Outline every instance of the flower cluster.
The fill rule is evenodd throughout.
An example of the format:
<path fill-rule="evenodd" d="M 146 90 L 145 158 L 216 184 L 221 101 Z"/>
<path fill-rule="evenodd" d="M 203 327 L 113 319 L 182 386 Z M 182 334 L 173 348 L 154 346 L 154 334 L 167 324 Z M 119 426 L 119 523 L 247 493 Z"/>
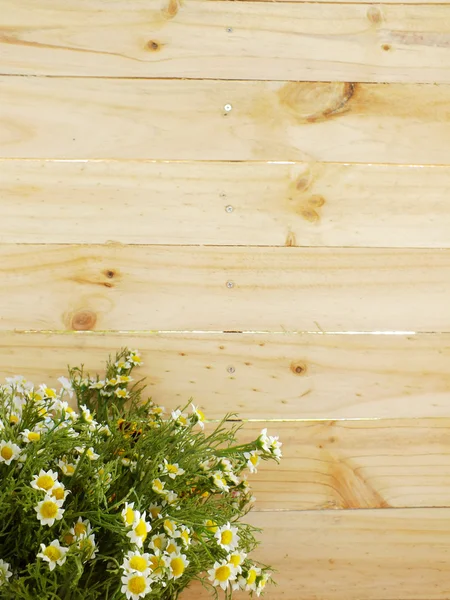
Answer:
<path fill-rule="evenodd" d="M 175 599 L 193 580 L 199 580 L 214 592 L 221 588 L 229 599 L 236 589 L 259 596 L 270 578 L 269 567 L 253 562 L 249 555 L 256 545 L 253 528 L 240 520 L 249 510 L 253 498 L 246 477 L 246 472 L 255 473 L 261 460 L 281 459 L 281 443 L 265 430 L 251 443 L 237 445 L 238 426 L 228 427 L 225 418 L 215 429 L 209 424 L 205 429 L 205 415 L 193 404 L 167 413 L 164 408 L 142 398 L 142 382 L 134 382 L 131 372 L 143 362 L 138 351 L 125 349 L 107 363 L 105 378 L 91 377 L 80 368 L 71 369 L 69 378 L 61 377 L 59 390 L 43 384 L 36 387 L 22 377 L 9 378 L 0 389 L 0 593 L 4 600 L 30 600 L 39 596 L 75 600 L 114 599 Z"/>

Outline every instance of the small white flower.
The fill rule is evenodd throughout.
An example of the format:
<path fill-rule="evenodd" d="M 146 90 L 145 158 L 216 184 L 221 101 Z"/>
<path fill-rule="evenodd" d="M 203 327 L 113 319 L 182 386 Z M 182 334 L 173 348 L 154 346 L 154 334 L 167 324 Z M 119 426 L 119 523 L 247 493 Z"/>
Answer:
<path fill-rule="evenodd" d="M 169 573 L 168 578 L 176 580 L 184 574 L 186 568 L 189 564 L 189 562 L 184 554 L 172 553 L 169 557 Z"/>
<path fill-rule="evenodd" d="M 93 417 L 90 411 L 90 409 L 88 409 L 86 405 L 81 405 L 81 415 L 84 421 L 85 421 L 88 423 L 92 423 L 93 421 Z"/>
<path fill-rule="evenodd" d="M 119 398 L 127 398 L 129 397 L 129 393 L 126 389 L 122 388 L 117 388 L 114 392 L 115 396 Z"/>
<path fill-rule="evenodd" d="M 132 526 L 136 519 L 137 514 L 139 514 L 138 511 L 134 511 L 134 503 L 135 502 L 131 503 L 126 502 L 124 507 L 121 513 L 124 523 L 128 526 Z"/>
<path fill-rule="evenodd" d="M 77 464 L 77 462 L 73 463 L 69 463 L 66 458 L 67 457 L 64 457 L 58 461 L 58 465 L 64 475 L 68 476 L 72 476 L 75 472 Z"/>
<path fill-rule="evenodd" d="M 214 537 L 215 537 L 219 546 L 227 551 L 231 551 L 238 547 L 239 541 L 238 531 L 237 527 L 231 526 L 229 522 L 217 530 Z"/>
<path fill-rule="evenodd" d="M 69 530 L 75 539 L 80 539 L 84 536 L 89 536 L 92 530 L 90 522 L 87 520 L 83 520 L 81 516 L 80 516 L 74 526 Z"/>
<path fill-rule="evenodd" d="M 146 596 L 151 590 L 151 579 L 145 574 L 134 572 L 130 572 L 122 576 L 121 580 L 123 584 L 121 590 L 124 595 L 125 593 L 128 600 L 137 600 Z"/>
<path fill-rule="evenodd" d="M 70 380 L 65 377 L 61 376 L 63 377 L 58 378 L 58 380 L 61 384 L 62 389 L 66 392 L 67 392 L 70 398 L 72 398 L 74 392 L 72 384 Z"/>
<path fill-rule="evenodd" d="M 17 460 L 21 452 L 20 447 L 16 444 L 12 442 L 8 441 L 3 441 L 3 439 L 0 443 L 0 462 L 2 462 L 9 466 L 13 460 Z"/>
<path fill-rule="evenodd" d="M 257 578 L 261 575 L 261 569 L 255 566 L 251 566 L 248 571 L 245 577 L 239 578 L 241 584 L 241 588 L 247 591 L 256 591 L 257 585 L 257 581 L 256 583 Z"/>
<path fill-rule="evenodd" d="M 254 451 L 250 452 L 246 452 L 245 451 L 244 456 L 247 460 L 247 466 L 252 474 L 257 472 L 257 465 L 258 467 L 260 461 L 260 457 L 258 451 Z"/>
<path fill-rule="evenodd" d="M 158 478 L 152 481 L 152 490 L 157 493 L 163 495 L 165 494 L 165 489 L 164 491 L 165 486 L 165 482 L 163 482 Z"/>
<path fill-rule="evenodd" d="M 172 464 L 167 461 L 167 459 L 164 459 L 163 464 L 159 465 L 159 469 L 161 470 L 163 474 L 167 474 L 171 479 L 175 479 L 177 476 L 185 474 L 185 470 L 179 467 L 180 466 L 176 463 Z"/>
<path fill-rule="evenodd" d="M 101 390 L 105 385 L 105 381 L 103 380 L 98 380 L 100 381 L 92 382 L 90 383 L 89 387 L 90 389 L 94 389 Z M 88 409 L 85 406 L 86 410 Z"/>
<path fill-rule="evenodd" d="M 222 471 L 217 471 L 212 474 L 213 480 L 214 485 L 218 488 L 223 491 L 229 491 L 229 487 Z"/>
<path fill-rule="evenodd" d="M 41 522 L 41 525 L 53 526 L 56 520 L 61 520 L 65 511 L 62 507 L 62 501 L 54 499 L 52 496 L 46 495 L 43 501 L 39 502 L 34 509 L 36 511 L 38 520 Z"/>
<path fill-rule="evenodd" d="M 194 418 L 201 428 L 204 429 L 205 414 L 197 407 L 193 404 L 191 402 L 192 411 Z"/>
<path fill-rule="evenodd" d="M 12 576 L 12 572 L 8 569 L 10 568 L 10 564 L 4 560 L 0 559 L 0 587 Z"/>
<path fill-rule="evenodd" d="M 142 361 L 140 354 L 138 350 L 130 350 L 130 352 L 128 356 L 127 357 L 127 362 L 128 362 L 136 366 L 140 366 L 143 364 Z"/>
<path fill-rule="evenodd" d="M 160 533 L 162 534 L 154 535 L 151 539 L 149 545 L 150 548 L 157 552 L 159 551 L 160 552 L 164 551 L 167 545 L 167 539 L 165 533 Z"/>
<path fill-rule="evenodd" d="M 130 531 L 127 533 L 127 537 L 129 537 L 133 543 L 140 548 L 143 547 L 145 541 L 147 537 L 149 531 L 151 531 L 151 526 L 146 520 L 146 512 L 142 513 L 142 515 L 136 510 L 135 516 L 135 520 Z"/>
<path fill-rule="evenodd" d="M 242 565 L 244 561 L 247 556 L 247 554 L 241 551 L 235 550 L 227 557 L 227 561 L 233 565 L 236 570 L 237 573 L 242 573 Z"/>
<path fill-rule="evenodd" d="M 26 443 L 30 443 L 39 441 L 41 437 L 41 433 L 38 431 L 31 431 L 28 429 L 23 430 L 20 435 L 22 436 L 24 442 Z"/>
<path fill-rule="evenodd" d="M 236 578 L 236 568 L 225 559 L 220 562 L 215 562 L 213 568 L 208 571 L 210 581 L 211 581 L 213 586 L 220 586 L 224 591 L 228 587 L 229 583 L 234 581 Z"/>
<path fill-rule="evenodd" d="M 118 371 L 129 369 L 131 368 L 131 363 L 122 359 L 116 362 L 115 363 L 116 369 L 117 367 Z"/>
<path fill-rule="evenodd" d="M 142 553 L 135 551 L 129 551 L 125 557 L 122 565 L 122 569 L 127 572 L 128 571 L 141 572 L 139 573 L 149 574 L 151 569 L 151 555 L 147 553 Z"/>
<path fill-rule="evenodd" d="M 41 551 L 36 556 L 49 563 L 49 567 L 50 571 L 53 571 L 57 565 L 62 566 L 66 560 L 66 555 L 68 551 L 68 548 L 62 547 L 57 539 L 55 539 L 47 546 L 41 543 Z"/>
<path fill-rule="evenodd" d="M 45 472 L 42 468 L 38 474 L 33 476 L 33 480 L 31 482 L 31 486 L 36 490 L 48 492 L 53 489 L 56 483 L 58 478 L 58 474 L 52 470 L 46 471 Z"/>
<path fill-rule="evenodd" d="M 80 549 L 84 556 L 83 557 L 84 561 L 91 560 L 95 558 L 98 549 L 95 543 L 95 534 L 82 534 L 79 539 L 77 546 Z"/>
<path fill-rule="evenodd" d="M 261 448 L 273 456 L 278 459 L 282 457 L 281 449 L 282 443 L 278 441 L 279 439 L 277 435 L 276 437 L 267 435 L 267 429 L 263 429 L 260 434 L 258 438 L 258 443 Z"/>
<path fill-rule="evenodd" d="M 54 486 L 51 490 L 51 495 L 57 500 L 64 502 L 70 492 L 70 490 L 66 490 L 63 484 L 59 482 L 56 482 Z"/>

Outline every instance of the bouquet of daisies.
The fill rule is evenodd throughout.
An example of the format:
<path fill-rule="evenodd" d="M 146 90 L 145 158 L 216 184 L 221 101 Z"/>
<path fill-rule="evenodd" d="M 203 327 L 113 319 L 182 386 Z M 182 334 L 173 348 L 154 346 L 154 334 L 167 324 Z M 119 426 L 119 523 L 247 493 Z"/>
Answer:
<path fill-rule="evenodd" d="M 0 597 L 5 600 L 61 599 L 65 600 L 176 599 L 191 582 L 197 580 L 215 596 L 221 588 L 230 599 L 235 589 L 259 596 L 270 578 L 269 567 L 253 562 L 248 555 L 256 546 L 255 529 L 240 520 L 251 508 L 252 496 L 246 478 L 246 471 L 255 472 L 260 460 L 281 458 L 280 442 L 265 431 L 252 443 L 237 444 L 238 426 L 229 427 L 225 419 L 214 427 L 210 423 L 205 427 L 203 414 L 194 404 L 166 415 L 164 409 L 143 398 L 144 385 L 133 380 L 133 368 L 142 364 L 139 352 L 125 349 L 107 362 L 104 378 L 87 376 L 82 368 L 69 369 L 69 378 L 61 377 L 59 390 L 44 385 L 36 386 L 21 377 L 8 378 L 6 384 L 0 387 Z"/>

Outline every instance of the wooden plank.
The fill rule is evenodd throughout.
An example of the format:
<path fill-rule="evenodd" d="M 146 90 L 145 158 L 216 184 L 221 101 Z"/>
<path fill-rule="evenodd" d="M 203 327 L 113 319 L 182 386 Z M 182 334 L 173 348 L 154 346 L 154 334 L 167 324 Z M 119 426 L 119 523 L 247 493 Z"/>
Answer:
<path fill-rule="evenodd" d="M 252 160 L 312 160 L 368 163 L 437 164 L 448 162 L 450 154 L 450 86 L 427 85 L 272 82 L 80 79 L 0 77 L 0 157 L 35 158 L 116 158 Z"/>
<path fill-rule="evenodd" d="M 112 240 L 130 244 L 194 244 L 324 246 L 407 247 L 450 247 L 450 203 L 447 192 L 450 187 L 450 167 L 309 163 L 280 164 L 223 162 L 81 161 L 0 160 L 0 212 L 1 216 L 0 243 L 104 243 Z"/>
<path fill-rule="evenodd" d="M 448 366 L 450 362 L 450 335 L 419 334 L 412 336 L 390 335 L 359 335 L 187 334 L 163 334 L 109 333 L 105 335 L 87 332 L 67 334 L 27 334 L 0 332 L 0 379 L 20 373 L 38 384 L 44 379 L 53 384 L 59 376 L 66 373 L 67 364 L 74 366 L 84 363 L 91 374 L 101 371 L 108 355 L 125 346 L 138 348 L 142 351 L 144 363 L 139 372 L 142 377 L 146 377 L 149 391 L 155 400 L 165 406 L 184 405 L 191 396 L 203 407 L 209 418 L 220 419 L 224 410 L 236 412 L 244 419 L 314 419 L 450 417 L 450 379 Z"/>
<path fill-rule="evenodd" d="M 448 600 L 448 578 L 450 538 L 450 509 L 425 509 L 369 510 L 365 511 L 275 512 L 252 513 L 247 518 L 249 522 L 265 530 L 261 536 L 262 544 L 255 555 L 261 560 L 277 568 L 275 575 L 278 586 L 269 588 L 265 596 L 266 600 L 396 600 L 403 598 L 410 600 Z M 208 594 L 198 587 L 183 595 L 183 600 L 207 600 Z M 237 595 L 240 600 L 249 596 Z"/>
<path fill-rule="evenodd" d="M 40 245 L 0 245 L 0 274 L 2 285 L 0 300 L 0 330 L 112 330 L 301 331 L 321 332 L 372 331 L 449 332 L 450 308 L 447 298 L 450 292 L 450 251 L 443 250 L 295 248 L 135 246 L 106 245 L 102 246 Z"/>
<path fill-rule="evenodd" d="M 249 480 L 256 499 L 257 510 L 355 509 L 450 506 L 450 441 L 449 436 L 450 418 L 421 419 L 275 422 L 245 423 L 240 438 L 245 441 L 255 440 L 262 428 L 267 428 L 270 435 L 278 435 L 282 443 L 283 458 L 279 465 L 272 463 L 261 464 L 257 474 L 250 475 Z"/>
<path fill-rule="evenodd" d="M 129 77 L 184 77 L 193 78 L 328 81 L 361 81 L 450 83 L 450 8 L 449 4 L 418 5 L 407 7 L 358 4 L 285 3 L 269 2 L 206 2 L 198 0 L 183 3 L 178 0 L 119 0 L 106 12 L 102 0 L 80 0 L 75 11 L 48 0 L 3 0 L 1 46 L 2 74 L 28 74 Z"/>

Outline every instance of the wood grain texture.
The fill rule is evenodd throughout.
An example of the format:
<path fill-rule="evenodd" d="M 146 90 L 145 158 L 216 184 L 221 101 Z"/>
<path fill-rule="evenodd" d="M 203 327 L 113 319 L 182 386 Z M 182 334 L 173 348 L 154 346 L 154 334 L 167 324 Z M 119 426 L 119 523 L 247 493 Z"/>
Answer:
<path fill-rule="evenodd" d="M 236 412 L 244 419 L 320 419 L 450 417 L 450 335 L 421 334 L 413 336 L 387 335 L 366 335 L 180 334 L 132 334 L 79 332 L 70 334 L 20 333 L 0 332 L 0 379 L 20 373 L 36 383 L 46 376 L 49 383 L 55 383 L 58 377 L 66 373 L 68 363 L 74 366 L 83 363 L 92 374 L 101 371 L 108 355 L 125 346 L 140 348 L 145 362 L 138 373 L 146 379 L 149 392 L 156 401 L 167 407 L 184 405 L 192 395 L 196 403 L 202 405 L 209 418 L 221 419 L 225 410 Z"/>
<path fill-rule="evenodd" d="M 450 509 L 389 509 L 387 510 L 299 512 L 266 512 L 249 514 L 247 521 L 265 529 L 261 536 L 262 544 L 256 554 L 260 560 L 277 568 L 275 578 L 279 585 L 268 590 L 265 596 L 267 600 L 397 600 L 448 600 L 448 571 L 450 560 Z M 207 594 L 198 587 L 184 593 L 182 600 L 207 600 Z M 241 600 L 247 596 L 236 596 Z"/>
<path fill-rule="evenodd" d="M 371 331 L 450 332 L 450 254 L 449 250 L 360 249 L 225 247 L 125 246 L 116 245 L 90 246 L 29 245 L 0 245 L 0 275 L 2 283 L 0 298 L 0 330 L 114 330 L 305 331 L 315 332 Z"/>
<path fill-rule="evenodd" d="M 2 73 L 17 74 L 74 75 L 140 77 L 171 77 L 313 81 L 450 82 L 450 5 L 385 6 L 360 4 L 344 4 L 253 2 L 207 2 L 194 0 L 184 3 L 177 0 L 119 0 L 106 12 L 102 0 L 80 0 L 76 11 L 48 0 L 3 0 L 1 37 Z"/>
<path fill-rule="evenodd" d="M 262 428 L 267 428 L 270 434 L 279 436 L 282 443 L 283 457 L 279 465 L 274 463 L 260 464 L 257 473 L 248 477 L 256 499 L 255 507 L 259 510 L 340 509 L 359 509 L 417 507 L 448 507 L 450 503 L 450 457 L 449 418 L 427 419 L 273 422 L 246 423 L 240 434 L 241 440 L 255 440 Z"/>
<path fill-rule="evenodd" d="M 309 163 L 274 164 L 270 163 L 201 162 L 5 160 L 0 162 L 0 243 L 101 243 L 112 241 L 130 244 L 188 244 L 401 247 L 449 247 L 450 243 L 450 167 Z"/>
<path fill-rule="evenodd" d="M 79 79 L 0 77 L 0 157 L 33 158 L 100 158 L 256 160 L 312 160 L 368 163 L 441 164 L 450 161 L 450 85 L 427 85 L 271 82 Z"/>

